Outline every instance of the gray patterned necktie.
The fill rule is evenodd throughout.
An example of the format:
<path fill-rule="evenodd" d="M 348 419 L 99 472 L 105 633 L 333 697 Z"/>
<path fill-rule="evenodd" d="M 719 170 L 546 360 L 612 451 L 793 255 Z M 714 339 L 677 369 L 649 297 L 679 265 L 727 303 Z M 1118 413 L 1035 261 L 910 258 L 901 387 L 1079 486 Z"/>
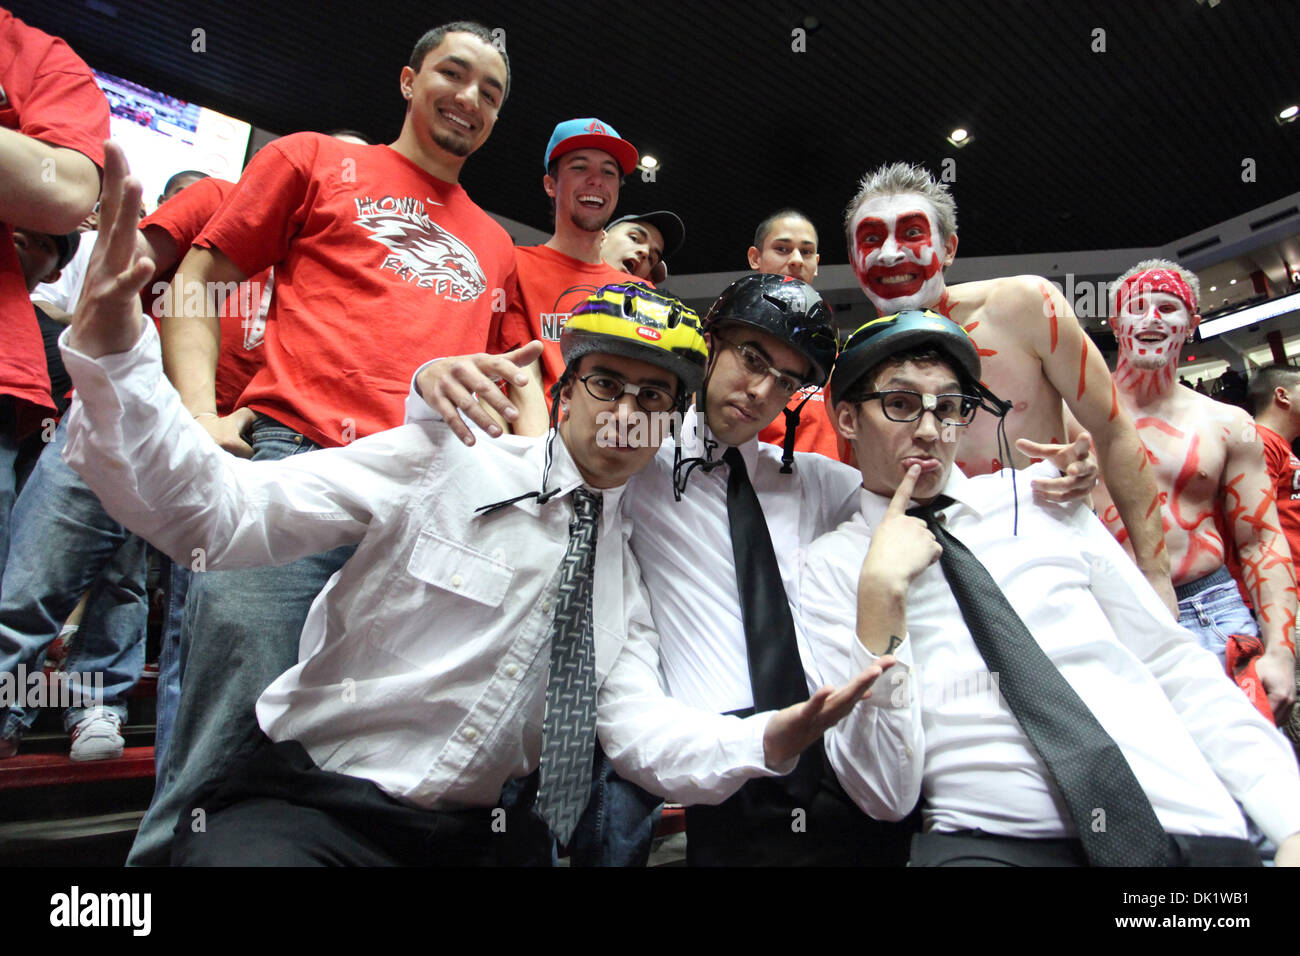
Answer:
<path fill-rule="evenodd" d="M 1173 848 L 1148 798 L 1119 747 L 1039 645 L 981 561 L 937 520 L 937 513 L 954 502 L 941 495 L 926 506 L 909 509 L 906 514 L 923 518 L 942 548 L 940 565 L 976 646 L 991 673 L 998 675 L 998 690 L 1061 793 L 1088 860 L 1093 866 L 1168 866 L 1173 864 Z"/>
<path fill-rule="evenodd" d="M 562 565 L 552 628 L 549 677 L 547 686 L 537 810 L 561 844 L 567 844 L 585 807 L 589 793 L 595 738 L 596 712 L 596 683 L 592 618 L 592 594 L 594 563 L 602 499 L 601 494 L 577 487 L 572 494 L 574 512 L 568 546 Z"/>

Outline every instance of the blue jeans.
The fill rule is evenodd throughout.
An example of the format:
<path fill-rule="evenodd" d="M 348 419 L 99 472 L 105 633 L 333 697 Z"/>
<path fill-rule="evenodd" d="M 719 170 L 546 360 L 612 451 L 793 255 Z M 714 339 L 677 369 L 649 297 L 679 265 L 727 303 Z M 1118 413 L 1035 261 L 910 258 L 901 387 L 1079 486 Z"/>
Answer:
<path fill-rule="evenodd" d="M 184 811 L 206 785 L 223 777 L 239 759 L 252 753 L 264 738 L 254 716 L 255 701 L 270 683 L 297 662 L 300 635 L 309 608 L 329 579 L 350 557 L 355 547 L 346 546 L 283 566 L 193 573 L 185 602 L 179 664 L 183 673 L 179 705 L 157 776 L 155 793 L 128 858 L 128 865 L 168 865 L 173 833 Z M 278 460 L 317 448 L 313 441 L 265 416 L 257 416 L 250 439 L 256 461 Z"/>
<path fill-rule="evenodd" d="M 19 443 L 16 432 L 16 423 L 13 398 L 0 395 L 0 576 L 2 576 L 9 545 L 11 515 L 17 495 L 17 478 L 15 467 L 19 452 Z"/>
<path fill-rule="evenodd" d="M 0 670 L 15 672 L 21 663 L 32 673 L 85 591 L 91 589 L 89 602 L 65 670 L 104 676 L 102 704 L 125 719 L 125 694 L 138 681 L 144 662 L 148 607 L 145 583 L 146 543 L 109 517 L 95 495 L 61 457 L 67 434 L 61 422 L 14 505 L 10 528 L 11 552 L 0 588 Z M 36 711 L 16 706 L 0 712 L 0 736 L 9 737 L 25 732 L 36 718 Z M 84 713 L 83 706 L 66 709 L 63 724 L 69 730 Z"/>
<path fill-rule="evenodd" d="M 1226 644 L 1230 635 L 1237 634 L 1255 636 L 1259 634 L 1254 618 L 1242 599 L 1234 580 L 1224 567 L 1198 580 L 1180 586 L 1176 589 L 1179 602 L 1179 624 L 1195 635 L 1201 646 L 1214 653 L 1226 667 Z"/>
<path fill-rule="evenodd" d="M 572 866 L 647 866 L 654 830 L 662 806 L 661 799 L 617 775 L 597 741 L 594 762 L 593 777 L 589 800 L 570 841 L 570 862 Z"/>
<path fill-rule="evenodd" d="M 156 701 L 155 762 L 156 771 L 160 770 L 179 704 L 182 676 L 180 645 L 186 596 L 189 588 L 191 573 L 188 567 L 175 563 L 163 555 L 165 579 L 165 597 L 159 658 L 159 668 Z"/>
<path fill-rule="evenodd" d="M 1179 624 L 1192 633 L 1203 647 L 1216 655 L 1226 675 L 1226 648 L 1229 637 L 1234 634 L 1258 636 L 1259 632 L 1253 615 L 1242 599 L 1234 579 L 1224 566 L 1216 572 L 1176 588 L 1179 605 Z M 1252 819 L 1246 817 L 1249 838 L 1259 851 L 1264 860 L 1271 861 L 1276 852 L 1276 846 L 1264 836 Z"/>

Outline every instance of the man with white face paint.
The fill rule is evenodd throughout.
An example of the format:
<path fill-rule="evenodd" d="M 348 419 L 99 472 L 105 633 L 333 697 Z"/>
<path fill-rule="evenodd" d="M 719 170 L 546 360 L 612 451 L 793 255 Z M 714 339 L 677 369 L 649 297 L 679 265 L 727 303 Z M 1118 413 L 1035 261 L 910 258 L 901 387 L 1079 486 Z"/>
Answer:
<path fill-rule="evenodd" d="M 1127 271 L 1114 284 L 1115 321 L 1119 350 L 1115 381 L 1121 406 L 1135 418 L 1161 493 L 1161 511 L 1180 611 L 1180 622 L 1224 662 L 1233 634 L 1250 638 L 1262 632 L 1264 653 L 1253 663 L 1267 700 L 1266 708 L 1281 722 L 1294 702 L 1294 648 L 1291 638 L 1295 623 L 1296 595 L 1290 551 L 1280 525 L 1261 440 L 1246 412 L 1177 385 L 1176 372 L 1182 347 L 1201 320 L 1197 310 L 1199 281 L 1194 274 L 1167 260 L 1147 260 Z M 1225 531 L 1236 547 L 1244 583 L 1260 619 L 1258 631 L 1225 564 L 1229 554 Z M 1098 512 L 1121 543 L 1124 539 L 1117 510 L 1102 487 L 1097 500 Z"/>
<path fill-rule="evenodd" d="M 1116 505 L 1140 569 L 1173 613 L 1177 604 L 1169 578 L 1170 563 L 1158 518 L 1156 488 L 1138 432 L 1119 404 L 1104 360 L 1084 332 L 1065 297 L 1045 279 L 1034 276 L 1004 277 L 945 287 L 944 269 L 953 262 L 957 246 L 955 203 L 946 185 L 939 183 L 925 169 L 898 163 L 869 172 L 846 210 L 845 224 L 851 263 L 863 290 L 882 315 L 927 308 L 949 317 L 972 336 L 981 358 L 984 385 L 1013 404 L 1005 419 L 1006 436 L 1016 448 L 1000 447 L 995 415 L 978 419 L 958 437 L 957 465 L 970 476 L 1001 470 L 1005 463 L 1020 469 L 1066 440 L 1065 406 L 1095 441 L 1098 461 L 1117 493 Z M 1033 488 L 1043 499 L 1059 501 L 1086 495 L 1096 481 L 1096 468 L 1087 453 L 1087 444 L 1081 435 L 1076 442 L 1078 462 L 1070 465 L 1060 479 L 1038 479 Z"/>

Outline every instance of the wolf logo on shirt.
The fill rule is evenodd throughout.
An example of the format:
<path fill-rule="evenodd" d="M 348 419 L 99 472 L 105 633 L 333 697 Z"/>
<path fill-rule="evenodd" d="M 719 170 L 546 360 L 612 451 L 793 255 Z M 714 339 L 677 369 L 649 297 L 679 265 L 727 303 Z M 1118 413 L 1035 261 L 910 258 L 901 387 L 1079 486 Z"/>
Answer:
<path fill-rule="evenodd" d="M 419 199 L 387 197 L 377 200 L 368 198 L 356 200 L 358 212 L 357 224 L 371 231 L 371 238 L 390 249 L 380 268 L 392 270 L 401 278 L 455 301 L 473 301 L 487 289 L 486 277 L 473 251 L 460 239 L 430 219 Z"/>

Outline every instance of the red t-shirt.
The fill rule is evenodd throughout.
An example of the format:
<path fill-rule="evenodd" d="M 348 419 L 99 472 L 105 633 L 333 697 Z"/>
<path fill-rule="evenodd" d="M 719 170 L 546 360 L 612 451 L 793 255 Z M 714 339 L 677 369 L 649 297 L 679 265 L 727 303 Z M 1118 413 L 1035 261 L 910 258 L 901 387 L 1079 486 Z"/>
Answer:
<path fill-rule="evenodd" d="M 217 411 L 223 416 L 233 412 L 246 385 L 264 363 L 262 346 L 265 326 L 265 305 L 269 306 L 272 270 L 266 269 L 241 286 L 234 295 L 224 297 L 220 320 L 221 338 L 215 378 Z M 237 188 L 235 183 L 209 176 L 194 183 L 165 203 L 140 223 L 140 229 L 156 227 L 165 231 L 177 245 L 177 262 L 142 291 L 146 312 L 160 324 L 169 304 L 161 292 L 172 279 L 179 264 L 195 239 L 223 202 Z"/>
<path fill-rule="evenodd" d="M 506 232 L 471 201 L 461 186 L 438 180 L 387 146 L 363 146 L 312 133 L 297 133 L 269 143 L 252 160 L 234 191 L 194 242 L 201 247 L 217 247 L 247 276 L 275 266 L 275 291 L 267 317 L 264 343 L 265 363 L 245 389 L 241 403 L 275 419 L 323 445 L 334 446 L 402 423 L 405 400 L 414 370 L 432 357 L 512 349 L 528 341 L 528 331 L 504 312 L 514 292 L 514 249 Z"/>
<path fill-rule="evenodd" d="M 86 64 L 63 41 L 26 25 L 0 8 L 0 126 L 17 131 L 50 146 L 69 148 L 84 154 L 102 170 L 104 160 L 103 143 L 109 136 L 109 107 Z M 54 414 L 42 337 L 13 243 L 12 225 L 0 222 L 0 315 L 3 319 L 4 347 L 0 351 L 0 393 L 14 396 L 19 437 L 36 428 L 42 417 Z"/>
<path fill-rule="evenodd" d="M 517 248 L 518 296 L 510 301 L 509 310 L 512 317 L 526 322 L 531 338 L 541 339 L 545 344 L 541 360 L 542 382 L 549 406 L 551 402 L 551 387 L 563 373 L 565 366 L 559 345 L 560 335 L 573 310 L 595 291 L 608 284 L 634 282 L 653 287 L 652 283 L 614 268 L 602 262 L 594 264 L 581 261 L 543 245 Z"/>
<path fill-rule="evenodd" d="M 1285 439 L 1267 427 L 1257 424 L 1256 428 L 1264 443 L 1264 455 L 1267 469 L 1274 482 L 1278 515 L 1294 561 L 1300 560 L 1300 462 Z"/>
<path fill-rule="evenodd" d="M 819 453 L 831 459 L 848 462 L 847 452 L 849 446 L 839 436 L 831 422 L 823 388 L 819 388 L 802 408 L 796 434 L 794 447 L 796 451 Z M 786 415 L 779 413 L 773 423 L 759 432 L 759 440 L 783 448 L 786 434 Z M 793 410 L 805 399 L 803 394 L 795 394 L 787 407 Z"/>

